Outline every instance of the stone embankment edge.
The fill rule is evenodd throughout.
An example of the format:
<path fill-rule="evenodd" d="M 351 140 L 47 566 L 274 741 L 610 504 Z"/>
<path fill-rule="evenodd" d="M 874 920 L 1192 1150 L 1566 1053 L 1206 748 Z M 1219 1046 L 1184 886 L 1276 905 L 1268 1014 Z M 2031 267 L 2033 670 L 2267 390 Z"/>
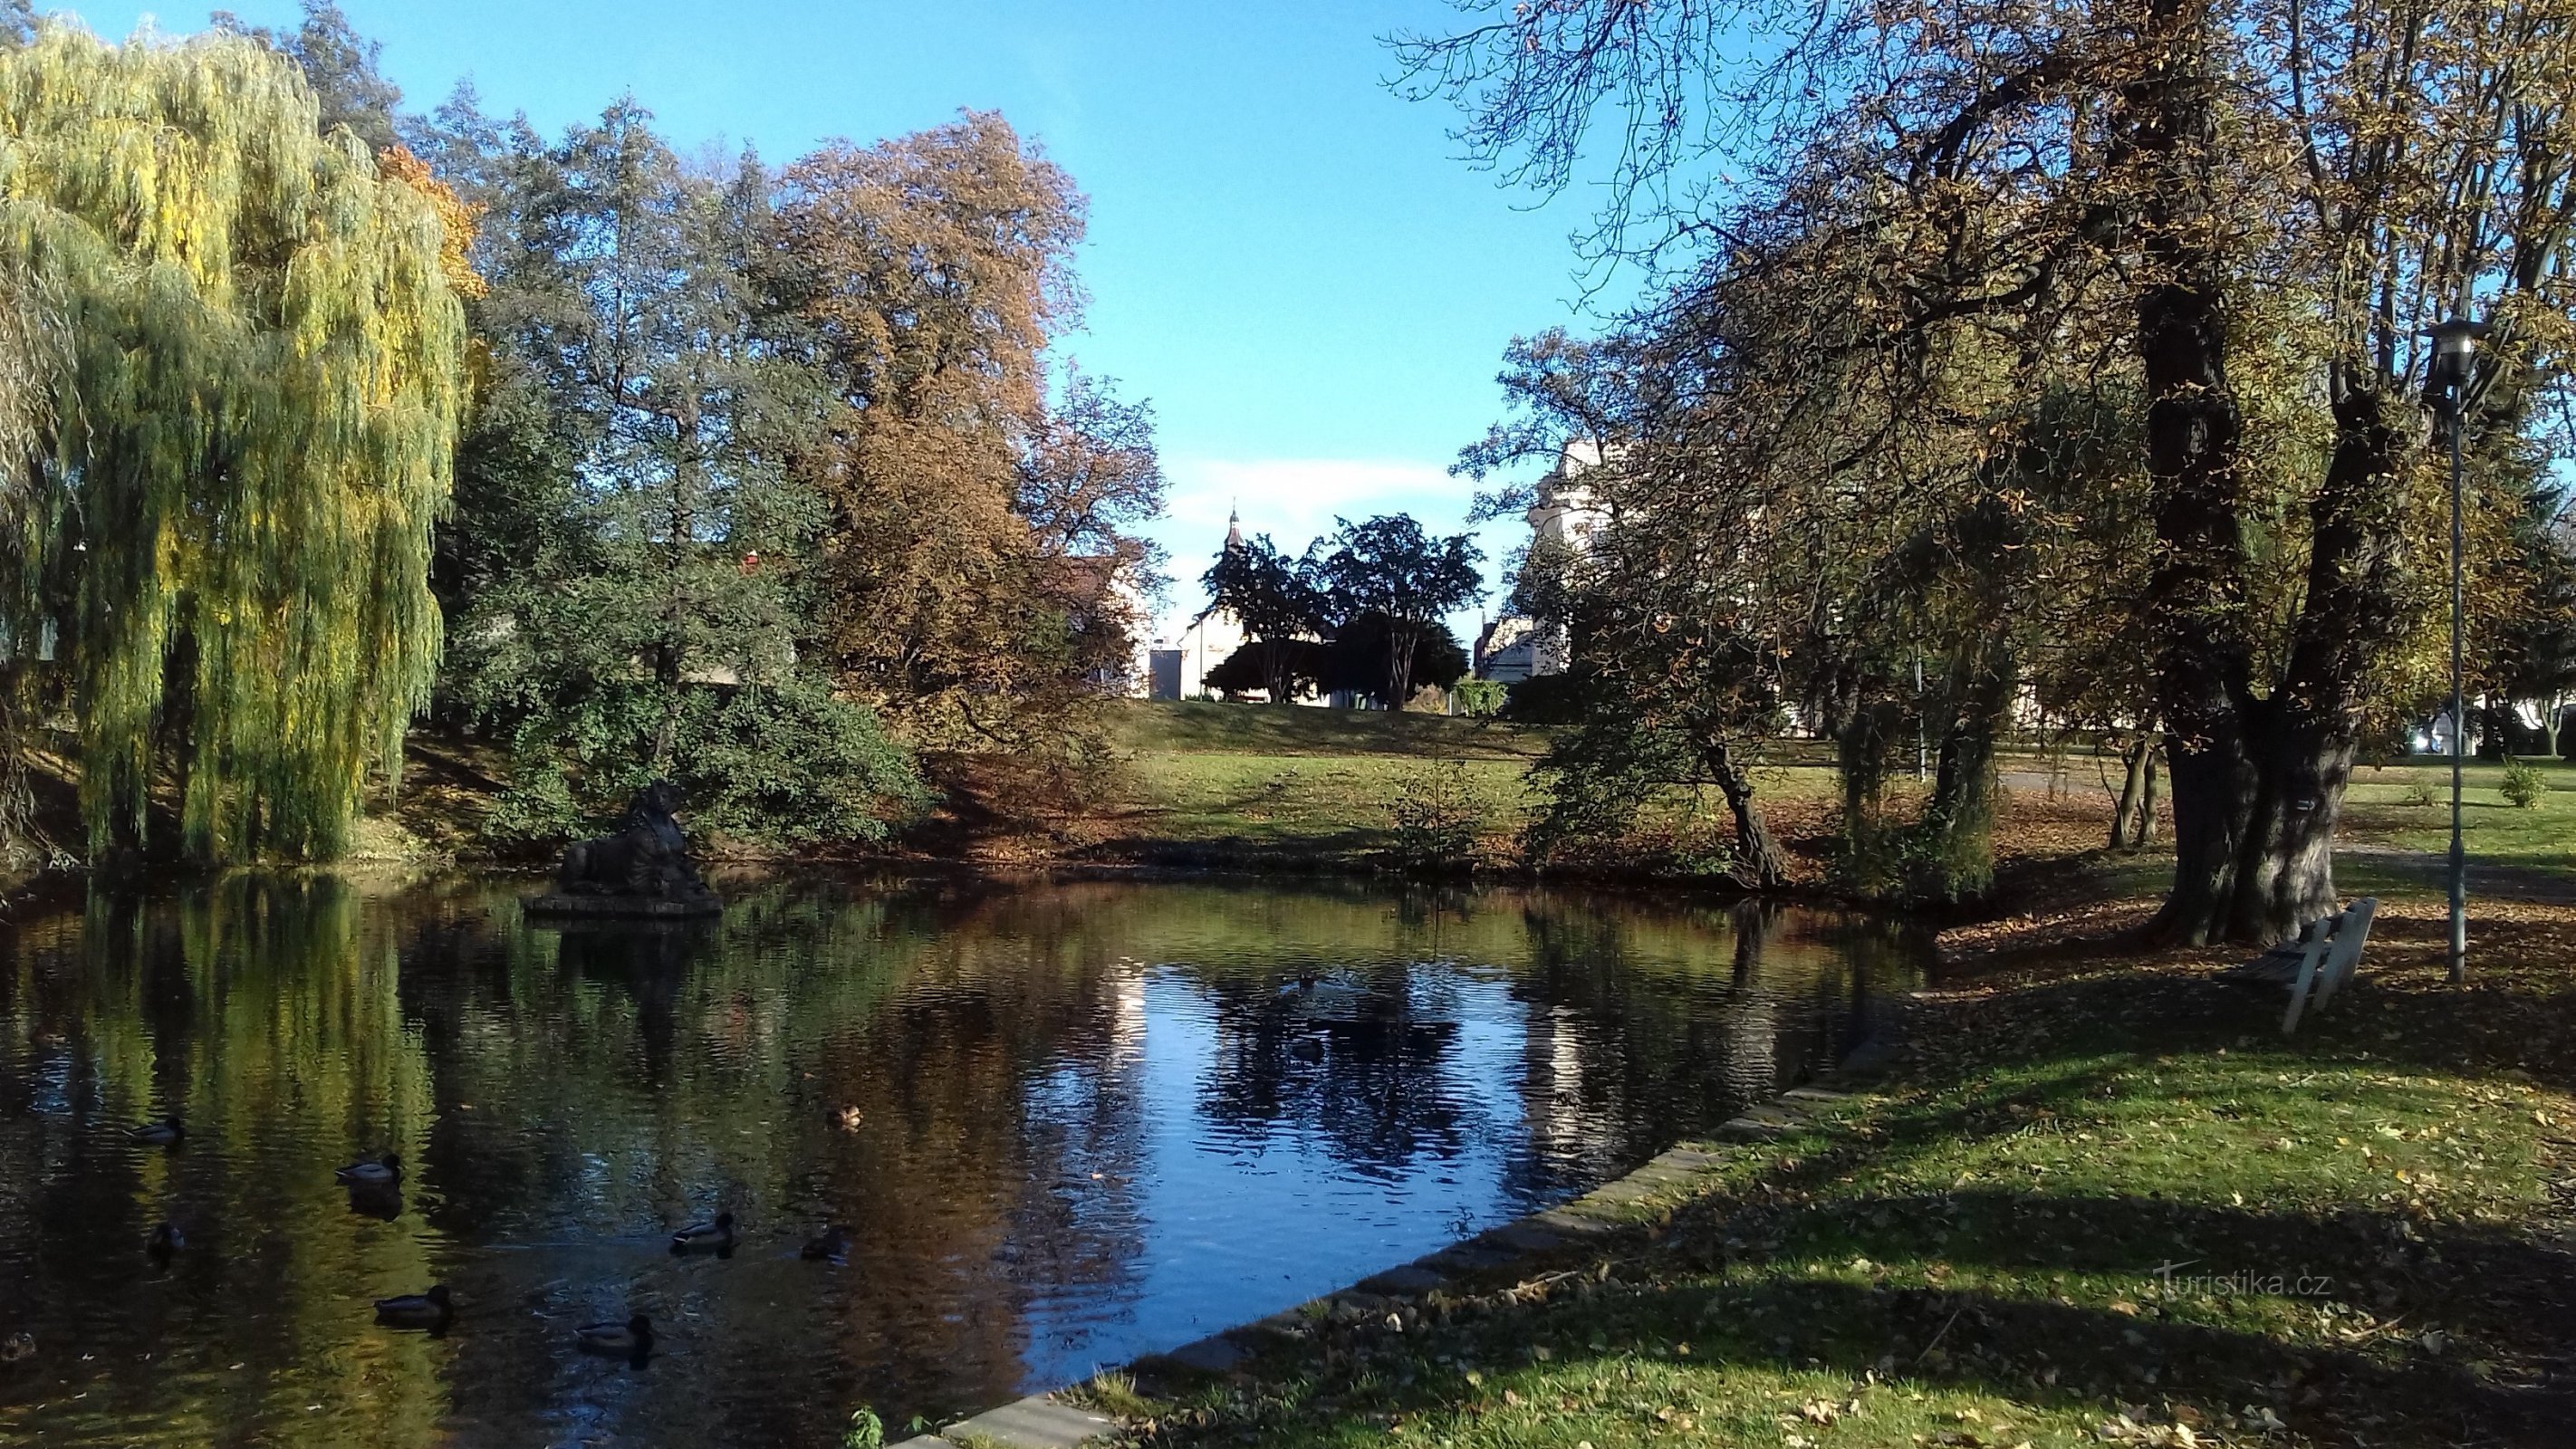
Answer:
<path fill-rule="evenodd" d="M 1411 1300 L 1447 1287 L 1461 1277 L 1506 1271 L 1589 1239 L 1641 1225 L 1664 1205 L 1686 1199 L 1724 1169 L 1727 1144 L 1758 1144 L 1811 1125 L 1819 1112 L 1851 1101 L 1885 1075 L 1893 1059 L 1895 1027 L 1892 1021 L 1827 1072 L 1720 1125 L 1714 1142 L 1674 1146 L 1630 1173 L 1569 1202 L 1517 1219 L 1309 1302 L 1134 1362 L 1133 1371 L 1150 1376 L 1228 1373 L 1268 1345 L 1305 1338 L 1320 1321 L 1406 1320 Z M 1110 1438 L 1122 1428 L 1116 1420 L 1059 1398 L 1078 1386 L 1015 1401 L 896 1445 L 891 1449 L 1070 1449 Z"/>

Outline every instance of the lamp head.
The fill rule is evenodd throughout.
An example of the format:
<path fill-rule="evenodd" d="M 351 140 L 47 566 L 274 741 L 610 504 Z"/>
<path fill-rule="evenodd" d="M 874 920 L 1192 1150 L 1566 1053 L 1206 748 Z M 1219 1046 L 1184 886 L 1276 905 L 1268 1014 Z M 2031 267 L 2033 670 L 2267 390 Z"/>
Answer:
<path fill-rule="evenodd" d="M 2437 356 L 2463 358 L 2473 354 L 2479 341 L 2488 336 L 2491 330 L 2490 324 L 2456 314 L 2422 332 L 2434 340 Z"/>
<path fill-rule="evenodd" d="M 2457 314 L 2421 332 L 2435 344 L 2427 376 L 2428 400 L 2440 411 L 2453 412 L 2464 404 L 2477 344 L 2491 332 L 2490 324 Z"/>

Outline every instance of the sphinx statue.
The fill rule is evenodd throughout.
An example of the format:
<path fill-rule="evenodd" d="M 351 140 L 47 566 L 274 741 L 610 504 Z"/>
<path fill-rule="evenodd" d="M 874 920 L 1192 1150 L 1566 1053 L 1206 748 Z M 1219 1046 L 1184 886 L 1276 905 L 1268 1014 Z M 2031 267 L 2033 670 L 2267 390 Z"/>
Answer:
<path fill-rule="evenodd" d="M 537 914 L 675 916 L 714 914 L 722 910 L 722 901 L 706 884 L 691 860 L 676 815 L 685 806 L 681 790 L 669 781 L 657 780 L 636 792 L 620 830 L 568 846 L 557 872 L 554 892 L 526 898 L 524 908 Z"/>

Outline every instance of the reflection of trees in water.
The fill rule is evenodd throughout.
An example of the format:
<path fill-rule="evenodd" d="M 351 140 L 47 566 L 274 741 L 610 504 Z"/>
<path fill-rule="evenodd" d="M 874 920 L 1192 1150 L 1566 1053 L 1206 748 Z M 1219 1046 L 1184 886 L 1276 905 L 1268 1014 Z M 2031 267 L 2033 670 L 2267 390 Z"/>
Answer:
<path fill-rule="evenodd" d="M 241 878 L 145 900 L 111 897 L 0 936 L 0 1328 L 81 1322 L 96 1364 L 67 1369 L 88 1424 L 220 1423 L 277 1444 L 429 1443 L 444 1425 L 500 1433 L 532 1422 L 653 1439 L 825 1443 L 851 1400 L 937 1411 L 1014 1390 L 1031 1345 L 1064 1341 L 1132 1291 L 1141 1254 L 1142 1053 L 1148 973 L 1202 994 L 1218 1036 L 1195 1100 L 1215 1131 L 1253 1142 L 1295 1124 L 1340 1162 L 1381 1177 L 1455 1154 L 1507 1116 L 1462 1074 L 1460 962 L 1485 1013 L 1507 988 L 1525 1027 L 1522 1106 L 1540 1143 L 1513 1182 L 1527 1196 L 1637 1158 L 1738 1093 L 1814 1058 L 1853 983 L 1805 917 L 1759 921 L 1732 961 L 1708 948 L 1731 921 L 1538 894 L 1388 897 L 1359 887 L 946 887 L 885 895 L 815 884 L 748 892 L 720 922 L 683 930 L 527 930 L 499 885 L 458 881 L 369 897 L 330 878 Z M 640 1377 L 573 1362 L 561 1325 L 617 1315 L 631 1304 L 686 1330 L 683 1343 Z M 375 1333 L 351 1304 L 445 1278 L 468 1307 L 464 1328 L 441 1345 Z M 386 1147 L 415 1165 L 392 1225 L 354 1214 L 327 1166 Z M 751 1243 L 728 1265 L 672 1263 L 658 1231 L 722 1207 L 741 1214 Z M 193 1143 L 172 1156 L 128 1150 L 114 1131 L 165 1100 L 188 1118 Z M 177 1340 L 242 1373 L 110 1380 L 117 1367 Z M 832 1219 L 859 1229 L 846 1271 L 794 1263 L 794 1244 Z M 157 1279 L 138 1244 L 160 1217 L 180 1219 L 191 1246 Z M 1298 990 L 1300 966 L 1331 984 Z"/>
<path fill-rule="evenodd" d="M 790 1244 L 832 1220 L 858 1228 L 847 1271 L 809 1273 L 799 1286 L 825 1295 L 810 1312 L 775 1312 L 745 1293 L 699 1299 L 702 1373 L 728 1433 L 794 1442 L 819 1436 L 816 1375 L 887 1405 L 940 1409 L 1015 1387 L 1037 1285 L 1069 1285 L 1086 1296 L 1114 1298 L 1135 1255 L 1135 1121 L 1127 1085 L 1108 1067 L 1116 993 L 1106 945 L 1048 929 L 996 933 L 977 924 L 985 902 L 936 894 L 887 900 L 774 890 L 749 895 L 718 926 L 691 931 L 512 932 L 507 994 L 465 977 L 461 999 L 417 1002 L 423 1014 L 464 1028 L 453 1055 L 432 1047 L 459 1099 L 513 1107 L 452 1115 L 440 1159 L 451 1175 L 494 1180 L 480 1218 L 443 1223 L 465 1236 L 516 1239 L 582 1232 L 584 1223 L 669 1222 L 730 1207 L 753 1233 Z"/>
<path fill-rule="evenodd" d="M 1462 1145 L 1462 1105 L 1470 1095 L 1452 1074 L 1451 1051 L 1457 1036 L 1457 1019 L 1404 962 L 1320 970 L 1314 985 L 1221 968 L 1196 975 L 1199 986 L 1214 1009 L 1215 1044 L 1198 1096 L 1198 1112 L 1236 1142 L 1258 1147 L 1287 1130 L 1312 1129 L 1339 1162 L 1389 1176 L 1427 1157 L 1453 1157 Z"/>
<path fill-rule="evenodd" d="M 1873 982 L 1900 968 L 1895 947 L 1873 945 L 1885 928 L 1874 922 L 1794 911 L 1760 901 L 1651 916 L 1592 899 L 1573 901 L 1535 892 L 1523 904 L 1531 964 L 1514 985 L 1527 1007 L 1523 1096 L 1531 1148 L 1518 1185 L 1532 1202 L 1620 1173 L 1678 1138 L 1707 1131 L 1736 1111 L 1831 1063 L 1864 1022 Z M 1677 925 L 1724 934 L 1726 953 L 1675 950 L 1667 934 Z"/>
<path fill-rule="evenodd" d="M 30 1325 L 41 1343 L 68 1349 L 43 1354 L 44 1379 L 21 1376 L 4 1391 L 84 1396 L 70 1411 L 105 1437 L 192 1442 L 176 1425 L 223 1424 L 283 1445 L 350 1443 L 351 1416 L 365 1416 L 368 1443 L 425 1443 L 441 1399 L 430 1374 L 391 1371 L 391 1359 L 418 1360 L 400 1346 L 369 1353 L 364 1375 L 314 1362 L 308 1346 L 343 1338 L 348 1283 L 421 1281 L 426 1256 L 412 1234 L 354 1222 L 314 1143 L 412 1149 L 427 1106 L 422 1065 L 402 1026 L 390 940 L 366 921 L 352 892 L 330 879 L 240 875 L 150 903 L 95 894 L 85 913 L 0 933 L 0 1019 L 10 1024 L 0 1071 L 0 1176 L 25 1195 L 1 1198 L 0 1331 Z M 224 1373 L 192 1377 L 189 1412 L 172 1420 L 161 1374 L 131 1371 L 144 1359 L 178 1372 L 209 1367 L 168 1349 L 201 1333 L 209 1312 L 225 1315 Z M 190 1139 L 178 1152 L 136 1151 L 121 1139 L 124 1125 L 165 1107 L 184 1116 Z M 166 1218 L 179 1224 L 189 1242 L 164 1271 L 139 1249 L 152 1224 Z M 0 1439 L 13 1437 L 11 1411 L 0 1406 Z M 24 1242 L 32 1223 L 42 1251 Z"/>

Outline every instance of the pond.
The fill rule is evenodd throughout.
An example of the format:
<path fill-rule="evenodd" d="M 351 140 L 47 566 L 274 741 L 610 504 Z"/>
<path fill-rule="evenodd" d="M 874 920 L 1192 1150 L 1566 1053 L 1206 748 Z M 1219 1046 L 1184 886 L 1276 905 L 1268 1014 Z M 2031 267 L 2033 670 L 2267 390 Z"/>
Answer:
<path fill-rule="evenodd" d="M 245 877 L 118 896 L 0 926 L 0 1345 L 27 1334 L 34 1354 L 0 1366 L 0 1442 L 64 1445 L 832 1445 L 853 1406 L 943 1420 L 1283 1308 L 1592 1187 L 1834 1061 L 1916 971 L 1916 952 L 1883 922 L 1838 913 L 1519 890 L 1401 896 L 1352 886 L 1110 882 L 907 885 L 815 876 L 738 888 L 722 920 L 690 926 L 540 928 L 517 912 L 530 880 L 483 876 L 409 885 L 325 876 Z M 376 1326 L 371 1300 L 447 1284 L 457 1317 L 442 1336 Z M 656 1351 L 640 1364 L 577 1352 L 576 1326 L 649 1315 Z M 672 1256 L 671 1232 L 728 1210 L 738 1226 L 732 1253 Z M 405 1166 L 392 1189 L 344 1189 L 332 1169 L 391 1150 Z M 844 1263 L 800 1259 L 807 1238 L 836 1221 L 855 1229 Z M 133 1142 L 129 1127 L 178 1115 L 177 1146 Z M 165 1221 L 185 1239 L 164 1261 L 145 1241 Z"/>

